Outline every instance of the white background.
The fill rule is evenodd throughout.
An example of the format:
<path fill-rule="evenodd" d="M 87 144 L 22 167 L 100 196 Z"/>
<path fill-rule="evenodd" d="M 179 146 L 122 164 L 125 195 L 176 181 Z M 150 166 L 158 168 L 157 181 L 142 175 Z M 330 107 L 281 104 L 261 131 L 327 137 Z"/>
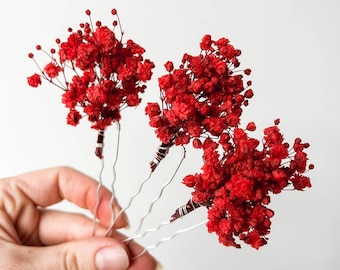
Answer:
<path fill-rule="evenodd" d="M 62 165 L 72 166 L 96 178 L 100 169 L 100 163 L 93 153 L 97 134 L 84 119 L 77 128 L 67 126 L 65 121 L 66 111 L 60 101 L 61 92 L 47 83 L 37 89 L 30 88 L 26 83 L 26 78 L 37 70 L 27 55 L 38 43 L 47 49 L 54 45 L 55 37 L 66 38 L 68 25 L 77 28 L 78 23 L 88 20 L 83 10 L 91 8 L 94 20 L 102 20 L 105 24 L 111 22 L 110 9 L 117 8 L 126 34 L 125 38 L 131 38 L 147 50 L 146 56 L 155 62 L 154 76 L 139 108 L 126 110 L 123 114 L 120 152 L 117 167 L 117 193 L 123 207 L 148 172 L 148 163 L 152 158 L 158 142 L 144 114 L 144 107 L 147 101 L 158 101 L 157 77 L 164 73 L 163 63 L 172 59 L 177 67 L 184 52 L 198 54 L 200 38 L 208 32 L 215 39 L 225 36 L 238 48 L 242 50 L 241 65 L 252 69 L 253 88 L 255 95 L 243 116 L 243 125 L 252 119 L 256 122 L 259 130 L 272 124 L 275 118 L 281 117 L 281 129 L 289 143 L 298 136 L 312 145 L 308 151 L 310 159 L 317 167 L 309 173 L 314 187 L 303 192 L 287 191 L 273 198 L 271 206 L 275 211 L 269 243 L 258 251 L 244 245 L 242 249 L 227 248 L 219 244 L 215 235 L 210 235 L 203 226 L 193 231 L 180 235 L 150 251 L 168 269 L 184 270 L 191 269 L 262 269 L 335 269 L 340 265 L 339 208 L 339 118 L 339 25 L 340 3 L 335 0 L 318 1 L 306 0 L 265 1 L 189 0 L 185 1 L 143 0 L 107 1 L 73 0 L 45 1 L 41 0 L 21 1 L 1 1 L 0 8 L 1 41 L 0 58 L 1 94 L 0 116 L 1 122 L 0 145 L 0 175 L 4 177 L 41 168 Z M 180 183 L 183 176 L 198 171 L 200 167 L 200 153 L 189 148 L 185 161 L 174 181 L 154 210 L 155 214 L 147 220 L 146 226 L 155 226 L 167 219 L 174 209 L 186 201 L 191 192 Z M 148 202 L 156 196 L 160 186 L 169 179 L 181 156 L 181 150 L 175 147 L 145 187 L 145 192 L 128 211 L 133 229 L 137 226 L 138 218 L 146 211 Z M 206 211 L 201 210 L 156 235 L 141 241 L 145 245 L 154 244 L 156 240 L 169 235 L 175 231 L 204 220 Z M 106 155 L 105 184 L 110 185 L 111 169 L 116 135 L 114 127 L 108 129 Z M 67 204 L 60 204 L 57 208 L 80 211 Z"/>

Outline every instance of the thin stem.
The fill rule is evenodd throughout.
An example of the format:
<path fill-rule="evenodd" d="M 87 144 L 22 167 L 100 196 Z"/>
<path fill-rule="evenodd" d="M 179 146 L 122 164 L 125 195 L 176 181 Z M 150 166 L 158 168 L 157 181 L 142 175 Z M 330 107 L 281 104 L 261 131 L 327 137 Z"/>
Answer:
<path fill-rule="evenodd" d="M 141 256 L 146 252 L 151 249 L 158 247 L 161 243 L 172 240 L 174 238 L 178 235 L 195 229 L 207 223 L 209 221 L 207 220 L 204 221 L 199 223 L 195 225 L 188 228 L 176 231 L 174 234 L 168 237 L 163 238 L 159 240 L 156 244 L 150 245 L 146 247 L 138 254 L 131 259 L 135 259 Z"/>
<path fill-rule="evenodd" d="M 115 224 L 119 218 L 127 209 L 131 207 L 133 200 L 140 194 L 143 187 L 146 182 L 151 178 L 152 172 L 151 170 L 149 174 L 143 181 L 142 181 L 137 192 L 134 193 L 131 197 L 126 207 L 120 210 L 120 211 L 116 217 L 115 218 L 107 232 L 106 235 L 107 237 L 110 234 Z"/>
<path fill-rule="evenodd" d="M 103 171 L 104 167 L 104 160 L 102 157 L 101 162 L 102 163 L 99 175 L 99 183 L 97 188 L 96 197 L 96 204 L 94 209 L 93 218 L 93 232 L 92 234 L 94 237 L 95 233 L 95 229 L 97 221 L 97 213 L 100 202 L 100 191 L 103 185 L 102 176 Z"/>
<path fill-rule="evenodd" d="M 148 229 L 143 232 L 144 233 L 134 235 L 124 240 L 123 242 L 130 242 L 132 240 L 138 239 L 143 237 L 147 234 L 151 232 L 155 232 L 159 230 L 160 230 L 160 228 L 166 225 L 171 224 L 171 221 L 167 221 L 163 222 L 159 225 L 157 227 L 151 228 Z"/>
<path fill-rule="evenodd" d="M 169 180 L 162 186 L 159 194 L 151 203 L 148 210 L 147 211 L 141 219 L 138 227 L 133 235 L 137 235 L 140 231 L 143 225 L 145 218 L 150 215 L 154 205 L 161 197 L 165 188 L 172 182 L 180 167 L 185 157 L 185 149 L 182 145 L 182 157 L 175 171 Z"/>
<path fill-rule="evenodd" d="M 116 14 L 117 19 L 121 34 L 121 40 L 119 41 L 122 41 L 124 33 L 123 29 L 122 28 L 120 18 L 118 14 Z"/>
<path fill-rule="evenodd" d="M 115 193 L 116 172 L 116 164 L 118 160 L 119 151 L 120 139 L 120 125 L 118 121 L 116 121 L 117 133 L 117 140 L 115 157 L 113 162 L 112 169 L 113 176 L 111 185 L 111 189 L 112 195 L 110 201 L 111 211 L 111 215 L 112 219 L 110 228 L 109 229 L 106 234 L 106 235 L 110 234 L 112 230 L 115 223 L 116 218 L 115 217 L 114 209 Z"/>

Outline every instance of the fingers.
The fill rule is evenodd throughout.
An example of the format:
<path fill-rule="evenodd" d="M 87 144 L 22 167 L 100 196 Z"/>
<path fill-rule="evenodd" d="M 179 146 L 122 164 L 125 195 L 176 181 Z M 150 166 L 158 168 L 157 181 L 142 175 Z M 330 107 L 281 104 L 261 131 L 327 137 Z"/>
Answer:
<path fill-rule="evenodd" d="M 69 213 L 57 211 L 49 210 L 40 210 L 40 219 L 38 231 L 40 240 L 43 245 L 55 245 L 71 241 L 87 238 L 93 235 L 93 220 L 81 214 Z M 105 235 L 106 231 L 105 227 L 97 223 L 95 233 L 102 236 Z"/>
<path fill-rule="evenodd" d="M 78 171 L 68 167 L 59 167 L 36 171 L 24 174 L 12 179 L 15 183 L 36 205 L 44 207 L 52 205 L 65 199 L 83 208 L 88 209 L 93 213 L 97 202 L 97 193 L 98 183 L 90 177 Z M 111 193 L 103 186 L 100 191 L 100 200 L 97 211 L 97 217 L 104 226 L 110 226 L 111 220 L 111 211 L 110 207 Z M 119 212 L 121 208 L 115 200 L 114 205 L 115 212 Z M 122 219 L 119 225 L 124 227 L 127 223 L 124 219 L 124 214 Z"/>
<path fill-rule="evenodd" d="M 163 268 L 159 262 L 152 260 L 150 260 L 150 255 L 148 252 L 144 252 L 144 247 L 141 246 L 136 243 L 137 242 L 131 241 L 128 246 L 130 254 L 130 258 L 131 257 L 129 270 L 133 270 L 148 269 L 162 270 Z M 140 254 L 143 252 L 142 256 Z M 143 268 L 140 267 L 142 266 Z"/>
<path fill-rule="evenodd" d="M 104 237 L 95 237 L 66 243 L 58 245 L 43 247 L 22 246 L 10 244 L 7 244 L 6 249 L 0 248 L 3 259 L 0 262 L 0 269 L 34 269 L 38 270 L 49 269 L 74 269 L 91 270 L 95 269 L 100 270 L 110 269 L 115 270 L 124 270 L 129 269 L 129 265 L 130 263 L 128 253 L 125 247 L 115 239 Z M 155 265 L 154 259 L 149 255 L 147 261 L 149 265 Z M 154 268 L 145 268 L 141 264 L 139 269 L 156 269 Z"/>
<path fill-rule="evenodd" d="M 23 246 L 11 243 L 6 243 L 0 242 L 0 251 L 2 255 L 0 262 L 0 269 L 34 269 L 38 270 L 49 269 L 77 269 L 88 270 L 92 269 L 103 270 L 107 269 L 116 270 L 123 270 L 127 269 L 134 270 L 140 270 L 138 269 L 149 270 L 162 269 L 153 257 L 146 253 L 132 261 L 130 254 L 134 254 L 143 249 L 133 242 L 128 248 L 117 239 L 106 237 L 92 237 L 90 238 L 73 241 L 57 245 L 40 247 L 28 246 Z"/>
<path fill-rule="evenodd" d="M 114 238 L 106 237 L 92 237 L 93 223 L 91 219 L 83 215 L 59 212 L 40 208 L 35 206 L 46 207 L 65 199 L 93 212 L 97 202 L 97 191 L 98 183 L 90 177 L 70 168 L 63 167 L 42 170 L 21 175 L 1 182 L 1 188 L 12 196 L 16 203 L 12 205 L 15 213 L 11 215 L 12 221 L 17 223 L 29 225 L 24 220 L 37 222 L 33 232 L 38 233 L 39 237 L 30 237 L 40 240 L 44 247 L 23 246 L 0 240 L 0 253 L 6 258 L 0 261 L 0 269 L 57 269 L 118 269 L 146 269 L 156 269 L 158 263 L 146 252 L 135 259 L 129 260 L 140 254 L 145 249 L 132 241 L 127 247 L 122 241 L 127 237 L 113 230 Z M 102 236 L 111 222 L 111 209 L 110 204 L 111 194 L 104 186 L 100 192 L 101 200 L 98 207 L 97 216 L 102 224 L 97 224 L 96 232 Z M 123 219 L 116 222 L 117 227 L 123 227 L 128 223 Z M 30 211 L 24 211 L 35 215 L 21 215 L 29 204 Z M 114 207 L 116 214 L 121 210 L 116 201 Z"/>
<path fill-rule="evenodd" d="M 94 227 L 93 220 L 85 215 L 73 213 L 69 213 L 60 211 L 49 210 L 41 209 L 40 212 L 40 219 L 38 231 L 40 240 L 43 245 L 54 245 L 66 242 L 71 241 L 87 238 L 92 236 Z M 95 226 L 95 235 L 100 236 L 104 236 L 108 229 L 98 222 Z M 120 229 L 125 223 L 124 219 L 119 219 L 116 224 Z"/>

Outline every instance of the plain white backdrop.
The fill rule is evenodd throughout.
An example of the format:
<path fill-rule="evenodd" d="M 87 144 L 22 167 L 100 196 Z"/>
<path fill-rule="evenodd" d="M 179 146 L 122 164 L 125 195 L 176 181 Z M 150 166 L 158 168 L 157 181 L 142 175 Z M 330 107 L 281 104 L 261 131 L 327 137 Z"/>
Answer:
<path fill-rule="evenodd" d="M 202 36 L 208 33 L 214 38 L 227 37 L 238 48 L 242 50 L 241 65 L 253 69 L 251 77 L 255 94 L 243 116 L 242 124 L 252 120 L 256 122 L 259 130 L 272 124 L 275 118 L 281 117 L 280 127 L 289 143 L 297 136 L 312 144 L 308 150 L 310 161 L 315 164 L 315 170 L 309 173 L 314 187 L 303 192 L 287 191 L 273 198 L 271 206 L 275 212 L 269 243 L 258 251 L 244 245 L 242 249 L 227 248 L 219 244 L 215 235 L 210 235 L 204 226 L 180 235 L 149 251 L 160 260 L 166 269 L 186 270 L 191 269 L 251 269 L 255 270 L 284 269 L 338 269 L 340 264 L 339 199 L 340 182 L 338 173 L 340 148 L 339 139 L 339 86 L 340 36 L 339 25 L 340 3 L 336 0 L 317 1 L 313 0 L 257 1 L 248 0 L 232 1 L 226 0 L 196 1 L 132 0 L 101 1 L 79 0 L 62 0 L 55 2 L 39 0 L 23 1 L 1 1 L 0 8 L 1 39 L 0 60 L 1 92 L 0 119 L 1 123 L 0 144 L 0 176 L 4 177 L 51 166 L 69 165 L 97 178 L 101 164 L 94 154 L 96 132 L 90 129 L 85 119 L 76 128 L 65 125 L 66 110 L 60 100 L 61 91 L 47 84 L 37 89 L 30 88 L 26 83 L 26 77 L 35 72 L 36 68 L 27 56 L 37 43 L 48 49 L 53 46 L 56 37 L 65 38 L 69 26 L 77 29 L 78 23 L 88 20 L 84 12 L 88 7 L 92 10 L 93 20 L 101 20 L 106 24 L 111 23 L 110 9 L 115 7 L 119 12 L 126 38 L 131 38 L 146 49 L 146 56 L 156 63 L 153 80 L 149 83 L 140 108 L 127 110 L 123 112 L 120 152 L 117 167 L 117 195 L 123 207 L 148 172 L 148 163 L 152 158 L 158 143 L 143 111 L 147 101 L 158 101 L 157 77 L 164 73 L 163 63 L 171 59 L 177 66 L 184 52 L 191 54 L 199 53 L 199 43 Z M 185 161 L 174 181 L 154 209 L 154 214 L 147 219 L 146 226 L 152 227 L 167 219 L 174 209 L 186 202 L 191 192 L 180 183 L 183 176 L 198 171 L 201 165 L 199 152 L 188 149 Z M 145 191 L 128 212 L 133 230 L 139 219 L 146 211 L 149 203 L 158 193 L 160 186 L 167 181 L 180 159 L 182 150 L 174 148 L 145 187 Z M 194 214 L 163 230 L 140 241 L 144 245 L 156 244 L 157 240 L 205 219 L 206 210 L 201 209 Z M 108 131 L 104 177 L 105 185 L 111 185 L 111 165 L 114 155 L 116 132 L 112 126 Z M 83 211 L 63 202 L 55 207 L 68 211 Z"/>

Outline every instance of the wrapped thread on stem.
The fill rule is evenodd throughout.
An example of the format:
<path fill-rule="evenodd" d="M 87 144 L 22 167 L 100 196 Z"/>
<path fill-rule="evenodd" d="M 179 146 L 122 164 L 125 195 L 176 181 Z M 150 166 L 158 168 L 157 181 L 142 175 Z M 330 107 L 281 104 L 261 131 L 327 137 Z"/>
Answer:
<path fill-rule="evenodd" d="M 103 157 L 103 153 L 104 139 L 104 130 L 100 130 L 99 132 L 98 130 L 97 142 L 97 146 L 95 150 L 95 155 L 100 159 L 104 158 Z"/>
<path fill-rule="evenodd" d="M 171 141 L 168 143 L 166 143 L 162 142 L 160 146 L 158 148 L 154 158 L 150 163 L 150 167 L 152 172 L 154 171 L 161 161 L 165 158 L 168 153 L 171 146 L 173 146 L 173 142 Z"/>

